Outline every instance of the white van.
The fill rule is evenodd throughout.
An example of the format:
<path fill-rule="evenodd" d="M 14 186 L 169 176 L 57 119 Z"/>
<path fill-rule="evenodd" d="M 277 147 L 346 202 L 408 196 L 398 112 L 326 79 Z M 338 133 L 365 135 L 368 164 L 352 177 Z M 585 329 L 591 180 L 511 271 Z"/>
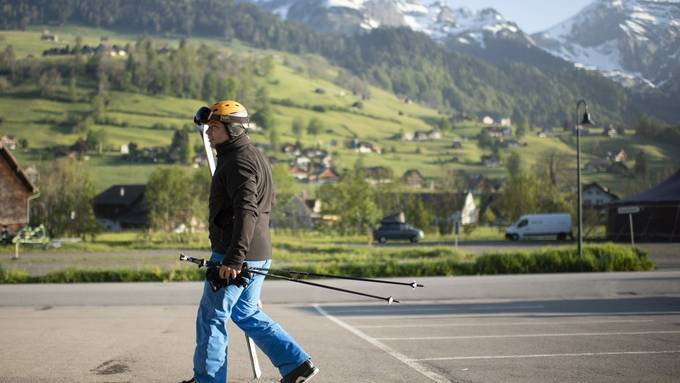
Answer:
<path fill-rule="evenodd" d="M 555 235 L 558 240 L 564 240 L 568 236 L 573 237 L 571 229 L 571 216 L 567 213 L 557 213 L 555 214 L 531 214 L 523 215 L 514 223 L 506 228 L 506 239 L 517 240 L 531 236 L 544 236 Z"/>

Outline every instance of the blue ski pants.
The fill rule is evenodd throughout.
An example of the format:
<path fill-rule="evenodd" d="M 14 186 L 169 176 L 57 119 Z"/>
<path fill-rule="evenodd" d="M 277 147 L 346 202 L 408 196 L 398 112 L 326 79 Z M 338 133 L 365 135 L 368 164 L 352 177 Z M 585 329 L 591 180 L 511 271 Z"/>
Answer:
<path fill-rule="evenodd" d="M 227 376 L 228 335 L 225 324 L 229 318 L 254 341 L 257 346 L 268 356 L 274 366 L 278 368 L 283 377 L 311 357 L 281 327 L 258 307 L 264 276 L 254 274 L 245 289 L 232 284 L 213 293 L 208 281 L 204 282 L 203 293 L 198 310 L 196 324 L 196 346 L 194 356 L 194 375 L 198 383 L 225 383 Z M 247 262 L 249 266 L 269 269 L 272 260 Z M 213 252 L 210 259 L 216 262 L 221 262 L 223 254 Z"/>

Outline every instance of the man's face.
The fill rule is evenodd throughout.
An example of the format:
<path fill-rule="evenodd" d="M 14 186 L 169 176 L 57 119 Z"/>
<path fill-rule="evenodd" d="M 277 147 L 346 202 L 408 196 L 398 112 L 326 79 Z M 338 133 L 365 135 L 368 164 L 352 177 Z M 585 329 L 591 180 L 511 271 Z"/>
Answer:
<path fill-rule="evenodd" d="M 229 136 L 226 129 L 225 125 L 221 122 L 212 120 L 208 122 L 207 136 L 208 136 L 211 146 L 214 147 L 225 142 L 229 140 Z"/>

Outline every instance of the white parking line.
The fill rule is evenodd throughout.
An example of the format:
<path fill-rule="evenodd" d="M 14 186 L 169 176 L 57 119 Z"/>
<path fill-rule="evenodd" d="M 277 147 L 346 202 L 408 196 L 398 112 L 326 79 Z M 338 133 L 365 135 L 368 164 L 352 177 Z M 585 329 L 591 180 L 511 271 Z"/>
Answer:
<path fill-rule="evenodd" d="M 376 316 L 368 317 L 358 316 L 362 320 L 376 320 L 415 319 L 428 319 L 457 318 L 475 318 L 479 317 L 483 318 L 490 317 L 571 317 L 604 316 L 619 316 L 623 315 L 632 316 L 665 315 L 667 316 L 680 314 L 680 311 L 642 311 L 638 312 L 575 312 L 571 313 L 549 312 L 513 313 L 491 313 L 487 314 L 481 313 L 440 314 L 422 315 L 383 316 Z M 353 316 L 356 320 L 357 316 Z M 338 312 L 334 312 L 336 315 Z"/>
<path fill-rule="evenodd" d="M 618 355 L 634 355 L 657 354 L 675 354 L 680 353 L 680 350 L 667 350 L 663 351 L 632 351 L 610 352 L 584 353 L 543 354 L 515 355 L 474 356 L 448 357 L 421 358 L 419 359 L 411 359 L 410 361 L 416 362 L 429 361 L 442 361 L 465 360 L 477 360 L 500 359 L 510 359 L 533 358 L 569 357 L 597 356 Z"/>
<path fill-rule="evenodd" d="M 420 308 L 412 306 L 408 307 L 383 309 L 369 308 L 365 309 L 361 308 L 332 310 L 332 314 L 350 314 L 354 313 L 371 314 L 389 314 L 412 313 L 435 312 L 464 312 L 472 310 L 510 310 L 541 309 L 545 307 L 542 305 L 522 305 L 501 307 L 497 306 L 473 306 L 457 309 L 437 307 L 438 308 Z"/>
<path fill-rule="evenodd" d="M 580 333 L 555 333 L 533 334 L 516 334 L 494 335 L 482 335 L 460 336 L 419 337 L 389 337 L 375 338 L 376 340 L 383 341 L 399 341 L 406 340 L 410 341 L 419 340 L 450 340 L 473 339 L 484 339 L 507 338 L 522 338 L 545 337 L 560 337 L 583 336 L 608 336 L 631 335 L 673 334 L 680 334 L 680 331 L 672 330 L 670 331 L 650 331 L 628 332 L 602 332 Z"/>
<path fill-rule="evenodd" d="M 327 313 L 326 311 L 317 304 L 313 306 L 320 314 L 364 340 L 392 356 L 431 380 L 438 383 L 452 383 L 451 381 L 431 370 L 414 359 L 411 359 L 369 336 L 359 330 Z"/>
<path fill-rule="evenodd" d="M 537 325 L 573 325 L 596 324 L 617 324 L 640 323 L 645 323 L 654 322 L 654 320 L 606 320 L 584 321 L 572 320 L 574 321 L 544 321 L 546 322 L 535 321 L 495 323 L 458 323 L 420 324 L 370 325 L 355 325 L 354 328 L 410 328 L 433 327 L 472 327 L 495 326 L 514 326 Z"/>

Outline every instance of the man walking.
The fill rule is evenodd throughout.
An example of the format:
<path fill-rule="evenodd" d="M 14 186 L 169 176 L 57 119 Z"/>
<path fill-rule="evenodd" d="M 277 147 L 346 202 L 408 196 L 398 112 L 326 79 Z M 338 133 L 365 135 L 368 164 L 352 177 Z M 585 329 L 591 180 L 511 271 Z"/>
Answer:
<path fill-rule="evenodd" d="M 269 217 L 274 196 L 271 170 L 267 160 L 251 143 L 246 131 L 248 116 L 246 108 L 236 101 L 226 100 L 215 103 L 209 108 L 197 113 L 198 122 L 209 126 L 207 133 L 211 146 L 217 150 L 217 165 L 212 179 L 209 202 L 209 232 L 212 251 L 211 260 L 220 264 L 219 277 L 227 282 L 237 279 L 245 261 L 249 267 L 269 269 L 271 262 L 271 238 L 269 228 Z M 209 283 L 205 281 L 196 321 L 196 346 L 194 356 L 194 378 L 184 382 L 213 383 L 225 383 L 227 376 L 228 335 L 226 329 L 226 322 L 229 318 L 249 336 L 279 370 L 283 378 L 281 382 L 304 383 L 320 371 L 311 363 L 310 356 L 281 327 L 258 307 L 264 276 L 255 274 L 244 287 L 235 284 L 213 291 Z"/>

